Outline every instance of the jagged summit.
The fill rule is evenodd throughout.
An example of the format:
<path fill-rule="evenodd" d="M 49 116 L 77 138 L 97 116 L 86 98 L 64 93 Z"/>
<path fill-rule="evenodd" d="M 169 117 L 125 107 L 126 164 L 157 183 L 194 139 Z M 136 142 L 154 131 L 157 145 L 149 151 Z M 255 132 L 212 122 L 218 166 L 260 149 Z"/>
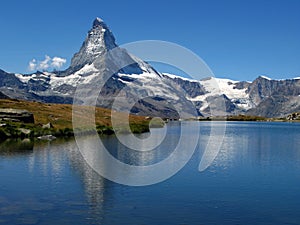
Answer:
<path fill-rule="evenodd" d="M 119 65 L 125 65 L 121 62 L 131 62 L 133 63 L 119 70 L 120 73 L 131 74 L 141 74 L 144 72 L 150 73 L 154 75 L 159 75 L 151 66 L 136 57 L 129 54 L 125 49 L 119 48 L 114 52 L 115 57 L 110 57 L 110 60 L 105 59 L 107 52 L 117 47 L 114 36 L 109 28 L 101 18 L 97 17 L 93 22 L 92 29 L 89 30 L 87 36 L 80 49 L 79 52 L 74 55 L 71 61 L 71 64 L 64 75 L 69 75 L 79 70 L 85 66 L 94 63 L 96 60 L 98 69 L 101 68 L 108 70 L 119 67 Z"/>
<path fill-rule="evenodd" d="M 92 29 L 88 32 L 87 36 L 80 49 L 79 52 L 74 55 L 71 61 L 71 63 L 70 70 L 73 71 L 77 70 L 88 64 L 90 64 L 98 57 L 105 54 L 107 51 L 117 47 L 117 44 L 115 43 L 115 39 L 112 33 L 108 27 L 104 22 L 103 20 L 97 17 L 93 22 L 93 24 Z"/>
<path fill-rule="evenodd" d="M 97 17 L 93 22 L 93 28 L 98 27 L 96 26 L 101 26 L 106 25 L 104 22 L 101 18 Z"/>

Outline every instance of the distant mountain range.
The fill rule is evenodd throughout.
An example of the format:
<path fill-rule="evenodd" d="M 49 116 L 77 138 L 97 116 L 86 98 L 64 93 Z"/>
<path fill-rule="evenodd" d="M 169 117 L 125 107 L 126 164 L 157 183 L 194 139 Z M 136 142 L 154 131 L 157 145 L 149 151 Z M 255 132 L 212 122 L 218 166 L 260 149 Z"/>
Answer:
<path fill-rule="evenodd" d="M 131 113 L 135 114 L 173 118 L 179 118 L 178 109 L 184 111 L 186 118 L 190 115 L 199 116 L 210 116 L 244 114 L 268 117 L 282 117 L 294 112 L 300 111 L 300 78 L 281 80 L 272 80 L 264 76 L 260 76 L 252 82 L 240 81 L 235 81 L 210 77 L 197 81 L 170 74 L 159 73 L 147 63 L 129 53 L 125 49 L 118 48 L 114 37 L 107 25 L 101 19 L 96 18 L 93 25 L 79 51 L 73 56 L 70 67 L 64 71 L 48 72 L 37 72 L 30 74 L 18 74 L 10 73 L 0 70 L 0 98 L 12 98 L 53 103 L 73 103 L 73 96 L 78 85 L 91 89 L 96 88 L 99 83 L 104 82 L 104 77 L 109 75 L 121 62 L 130 62 L 130 65 L 116 71 L 106 83 L 101 91 L 101 97 L 97 101 L 98 106 L 110 108 L 116 96 L 131 99 L 129 104 L 132 104 Z M 107 53 L 114 48 L 118 49 L 117 54 L 108 57 Z M 119 111 L 125 109 L 128 102 L 124 101 L 124 105 L 119 104 Z M 89 98 L 88 90 L 82 98 Z M 192 110 L 196 107 L 196 115 Z"/>

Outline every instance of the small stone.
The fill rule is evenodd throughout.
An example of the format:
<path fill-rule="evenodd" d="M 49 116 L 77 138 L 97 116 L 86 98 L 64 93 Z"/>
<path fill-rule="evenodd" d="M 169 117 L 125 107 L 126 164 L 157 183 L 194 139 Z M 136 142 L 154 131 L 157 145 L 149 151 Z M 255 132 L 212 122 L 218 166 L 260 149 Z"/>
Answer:
<path fill-rule="evenodd" d="M 42 125 L 43 130 L 44 129 L 47 129 L 54 128 L 52 124 L 49 122 L 49 123 Z"/>
<path fill-rule="evenodd" d="M 22 132 L 22 133 L 26 135 L 29 134 L 30 134 L 31 130 L 23 128 L 18 128 L 18 130 Z"/>

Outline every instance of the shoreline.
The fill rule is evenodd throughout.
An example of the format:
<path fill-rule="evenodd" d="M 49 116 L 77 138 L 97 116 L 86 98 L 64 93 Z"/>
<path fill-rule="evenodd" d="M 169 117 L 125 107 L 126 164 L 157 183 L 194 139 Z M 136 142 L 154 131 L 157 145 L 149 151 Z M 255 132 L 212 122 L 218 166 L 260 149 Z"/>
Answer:
<path fill-rule="evenodd" d="M 67 104 L 54 104 L 11 99 L 0 99 L 0 109 L 2 109 L 2 114 L 0 118 L 0 140 L 4 140 L 10 138 L 33 138 L 42 137 L 48 135 L 52 135 L 56 137 L 70 137 L 74 135 L 72 120 L 72 109 L 73 105 Z M 125 132 L 142 133 L 149 132 L 149 128 L 150 118 L 144 117 L 143 116 L 129 115 L 129 117 L 123 113 L 116 113 L 120 121 L 125 121 L 129 120 L 130 130 L 125 127 L 126 123 L 120 123 L 116 129 L 112 129 L 111 118 L 111 110 L 97 107 L 93 111 L 95 114 L 95 121 L 93 121 L 94 127 L 83 127 L 81 131 L 88 132 L 95 129 L 95 126 L 98 134 L 110 135 L 116 132 Z M 82 121 L 90 121 L 88 114 L 84 112 L 90 112 L 91 108 L 92 107 L 84 106 L 82 108 L 82 113 L 79 118 Z M 24 119 L 30 115 L 30 121 Z"/>
<path fill-rule="evenodd" d="M 73 129 L 67 128 L 62 129 L 50 128 L 44 128 L 37 126 L 33 124 L 15 123 L 7 123 L 6 127 L 0 126 L 0 143 L 7 140 L 23 140 L 28 139 L 32 141 L 36 141 L 37 140 L 41 141 L 46 140 L 50 141 L 59 138 L 70 138 L 74 137 L 74 133 Z M 114 130 L 111 126 L 96 126 L 96 131 L 100 135 L 106 136 L 107 135 L 113 135 L 117 133 L 131 133 L 138 134 L 150 132 L 149 124 L 143 123 L 145 124 L 134 124 L 130 130 L 120 127 Z M 299 123 L 300 120 L 281 120 L 277 119 L 261 120 L 237 120 L 231 119 L 209 118 L 211 119 L 194 120 L 190 120 L 192 119 L 177 121 L 179 120 L 174 120 L 171 122 L 180 122 L 184 121 L 199 122 L 255 122 L 294 123 Z M 82 135 L 87 135 L 95 132 L 94 128 L 79 131 Z M 160 125 L 152 128 L 161 128 L 164 126 Z"/>
<path fill-rule="evenodd" d="M 0 108 L 3 112 L 3 116 L 10 116 L 11 109 L 22 113 L 23 119 L 27 121 L 19 121 L 12 118 L 0 118 L 0 141 L 1 141 L 11 138 L 19 138 L 23 139 L 28 138 L 32 139 L 40 137 L 40 139 L 47 139 L 63 137 L 73 137 L 74 135 L 72 120 L 72 105 L 68 104 L 54 104 L 11 99 L 0 99 Z M 96 130 L 99 135 L 111 135 L 115 133 L 145 133 L 150 131 L 149 126 L 153 128 L 163 127 L 165 123 L 176 120 L 165 118 L 164 121 L 160 120 L 154 120 L 150 117 L 131 115 L 127 115 L 121 112 L 117 113 L 118 118 L 121 122 L 118 127 L 112 129 L 111 118 L 111 110 L 97 107 L 95 109 L 95 127 L 84 127 L 79 131 L 83 133 L 88 133 Z M 178 120 L 181 121 L 226 121 L 273 122 L 300 122 L 300 113 L 294 113 L 284 118 L 269 118 L 257 116 L 245 115 L 220 116 L 216 117 L 201 117 Z M 82 115 L 79 116 L 82 121 L 89 121 L 90 119 L 84 112 L 91 110 L 90 107 L 83 106 Z M 126 123 L 121 121 L 127 121 L 129 119 L 130 129 L 126 128 Z"/>

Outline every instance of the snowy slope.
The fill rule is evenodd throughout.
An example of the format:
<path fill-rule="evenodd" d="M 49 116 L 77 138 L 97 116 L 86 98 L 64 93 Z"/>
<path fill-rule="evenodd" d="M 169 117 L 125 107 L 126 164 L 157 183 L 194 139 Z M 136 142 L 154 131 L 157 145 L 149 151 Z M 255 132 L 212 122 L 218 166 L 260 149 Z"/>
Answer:
<path fill-rule="evenodd" d="M 204 96 L 205 100 L 209 96 L 213 96 L 223 94 L 227 96 L 231 101 L 233 103 L 239 108 L 243 110 L 247 110 L 253 107 L 253 103 L 251 101 L 248 93 L 247 92 L 247 88 L 244 88 L 240 89 L 236 87 L 236 84 L 240 82 L 236 81 L 235 81 L 227 79 L 213 78 L 213 77 L 208 79 L 200 81 L 201 85 L 203 85 L 208 93 L 208 94 Z M 204 98 L 201 95 L 200 98 Z M 208 104 L 208 102 L 205 103 Z M 193 101 L 195 100 L 194 98 Z"/>
<path fill-rule="evenodd" d="M 253 103 L 252 103 L 249 95 L 247 92 L 247 87 L 241 88 L 236 88 L 239 81 L 235 81 L 228 79 L 224 79 L 211 77 L 199 81 L 191 79 L 181 77 L 176 75 L 164 73 L 164 75 L 172 79 L 176 79 L 178 84 L 178 80 L 182 80 L 182 82 L 188 82 L 200 85 L 204 88 L 205 93 L 202 92 L 195 96 L 191 97 L 192 96 L 187 96 L 188 99 L 193 102 L 202 102 L 201 106 L 200 111 L 202 111 L 209 107 L 209 97 L 224 95 L 231 100 L 232 103 L 238 108 L 242 110 L 247 110 L 253 107 Z"/>

